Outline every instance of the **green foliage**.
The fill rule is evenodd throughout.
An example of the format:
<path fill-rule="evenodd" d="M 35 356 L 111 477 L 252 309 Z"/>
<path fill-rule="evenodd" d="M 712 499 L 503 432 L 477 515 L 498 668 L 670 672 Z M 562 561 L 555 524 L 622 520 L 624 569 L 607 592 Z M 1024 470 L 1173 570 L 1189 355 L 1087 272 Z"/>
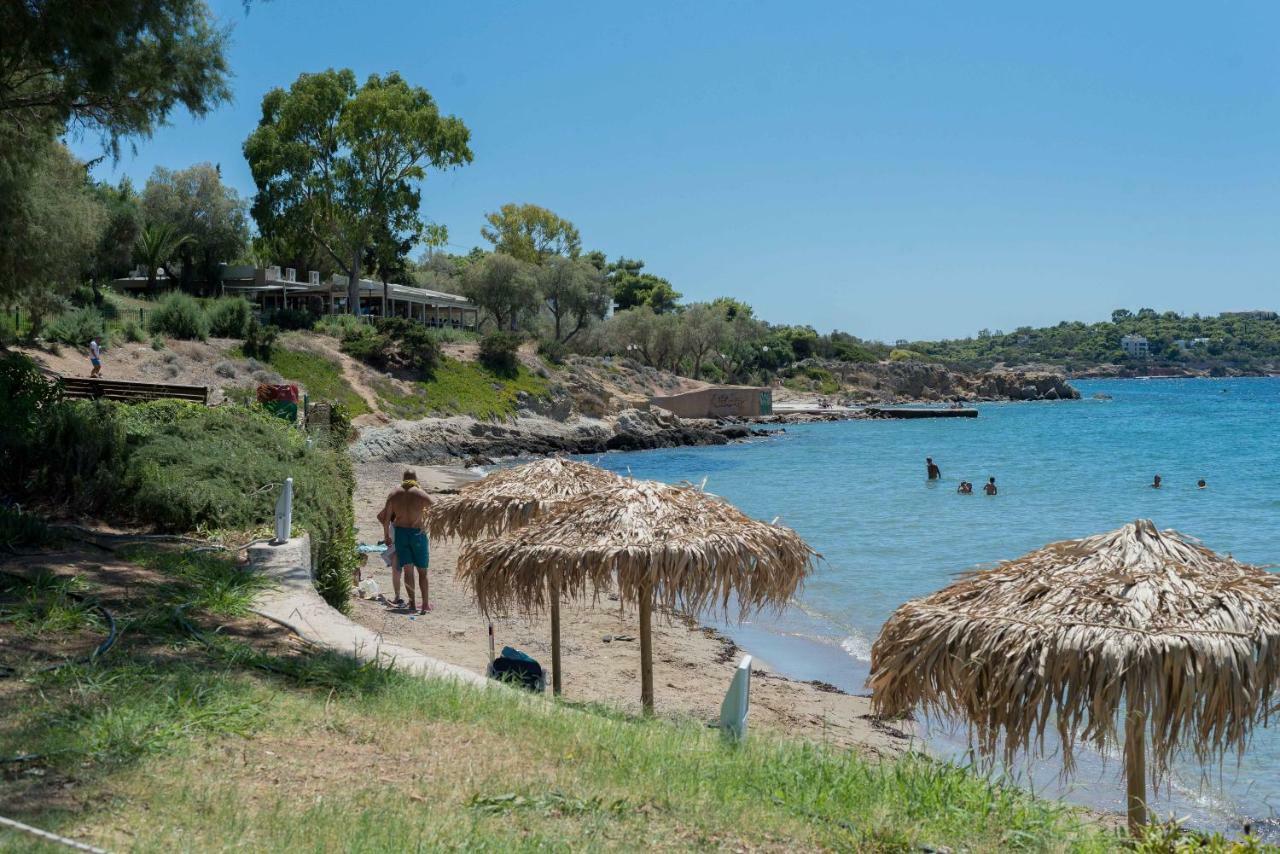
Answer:
<path fill-rule="evenodd" d="M 608 267 L 607 278 L 613 289 L 616 310 L 622 311 L 646 306 L 659 315 L 673 311 L 681 296 L 666 279 L 642 271 L 644 266 L 644 261 L 620 258 Z"/>
<path fill-rule="evenodd" d="M 413 391 L 406 394 L 389 380 L 375 381 L 374 386 L 382 403 L 381 408 L 393 417 L 410 419 L 432 416 L 466 415 L 480 419 L 493 420 L 509 418 L 517 412 L 521 393 L 536 398 L 546 397 L 549 389 L 548 382 L 519 365 L 515 376 L 508 378 L 495 374 L 478 363 L 444 358 L 430 380 L 413 383 Z"/>
<path fill-rule="evenodd" d="M 923 353 L 913 350 L 901 348 L 895 348 L 890 352 L 889 357 L 890 361 L 909 361 L 928 362 L 933 361 Z"/>
<path fill-rule="evenodd" d="M 340 314 L 338 315 L 324 315 L 317 320 L 314 327 L 315 331 L 332 337 L 340 341 L 349 334 L 357 333 L 367 325 L 356 316 L 348 314 Z"/>
<path fill-rule="evenodd" d="M 536 205 L 508 203 L 502 206 L 499 211 L 486 214 L 487 226 L 481 229 L 482 237 L 493 245 L 494 251 L 508 255 L 527 264 L 540 265 L 551 256 L 577 257 L 581 245 L 578 230 L 572 223 L 549 210 Z"/>
<path fill-rule="evenodd" d="M 310 330 L 315 327 L 317 320 L 316 315 L 302 309 L 284 308 L 271 311 L 267 318 L 267 323 L 287 331 Z"/>
<path fill-rule="evenodd" d="M 171 293 L 164 298 L 148 317 L 148 330 L 154 334 L 182 340 L 206 340 L 209 330 L 208 319 L 198 301 L 193 297 L 184 293 Z"/>
<path fill-rule="evenodd" d="M 181 281 L 184 288 L 190 289 L 198 275 L 206 283 L 215 282 L 220 261 L 238 256 L 249 239 L 245 203 L 236 191 L 222 182 L 220 170 L 211 163 L 201 163 L 182 170 L 172 170 L 158 165 L 148 179 L 141 196 L 141 210 L 147 222 L 155 226 L 167 226 L 185 238 L 174 248 L 181 259 Z"/>
<path fill-rule="evenodd" d="M 212 301 L 207 308 L 209 334 L 215 337 L 242 339 L 246 336 L 253 314 L 252 307 L 243 297 L 226 297 Z"/>
<path fill-rule="evenodd" d="M 246 356 L 265 362 L 270 362 L 274 356 L 275 346 L 280 330 L 274 326 L 263 326 L 256 316 L 250 316 L 245 332 L 242 350 Z"/>
<path fill-rule="evenodd" d="M 503 331 L 495 331 L 484 336 L 480 342 L 479 361 L 484 367 L 501 377 L 510 378 L 516 376 L 519 366 L 518 351 L 521 341 L 520 337 Z"/>
<path fill-rule="evenodd" d="M 560 365 L 564 363 L 568 351 L 565 345 L 553 339 L 541 339 L 538 343 L 537 352 L 544 360 L 553 365 Z"/>
<path fill-rule="evenodd" d="M 46 500 L 71 502 L 83 511 L 119 521 L 143 523 L 178 532 L 206 529 L 251 529 L 270 522 L 279 485 L 289 476 L 295 481 L 295 524 L 312 535 L 317 587 L 331 605 L 346 609 L 356 556 L 351 501 L 354 478 L 347 456 L 324 445 L 308 446 L 304 435 L 260 410 L 230 406 L 210 408 L 169 400 L 128 406 L 105 402 L 66 401 L 52 406 L 40 419 L 38 432 L 18 454 L 28 454 L 33 466 L 17 481 L 12 471 L 5 474 L 16 491 Z"/>
<path fill-rule="evenodd" d="M 7 479 L 18 481 L 24 476 L 26 468 L 37 461 L 26 453 L 36 445 L 45 420 L 56 407 L 62 396 L 61 383 L 46 376 L 32 359 L 21 353 L 9 351 L 0 351 L 0 483 Z"/>
<path fill-rule="evenodd" d="M 50 545 L 57 542 L 61 537 L 38 515 L 26 512 L 16 507 L 0 506 L 0 550 L 13 549 L 19 546 L 36 547 Z"/>
<path fill-rule="evenodd" d="M 106 346 L 106 322 L 102 315 L 96 308 L 87 307 L 74 310 L 61 315 L 51 322 L 45 332 L 45 337 L 53 341 L 77 347 L 85 347 L 91 339 L 96 338 L 101 346 Z"/>
<path fill-rule="evenodd" d="M 120 327 L 120 333 L 124 340 L 130 343 L 138 343 L 145 340 L 145 333 L 140 323 L 136 320 L 130 318 L 123 322 Z"/>
<path fill-rule="evenodd" d="M 258 593 L 270 585 L 263 576 L 240 567 L 230 552 L 184 550 L 138 544 L 125 547 L 118 552 L 122 559 L 163 574 L 171 582 L 166 595 L 188 607 L 223 616 L 247 616 Z"/>
<path fill-rule="evenodd" d="M 437 338 L 422 324 L 403 318 L 384 318 L 376 321 L 373 325 L 361 324 L 349 328 L 344 332 L 341 344 L 342 351 L 356 359 L 383 371 L 396 369 L 412 371 L 421 377 L 430 377 L 441 359 L 441 352 Z"/>
<path fill-rule="evenodd" d="M 612 289 L 602 273 L 586 260 L 553 256 L 545 259 L 537 270 L 536 279 L 543 305 L 551 318 L 554 339 L 559 342 L 567 342 L 592 323 L 604 319 L 611 304 Z"/>
<path fill-rule="evenodd" d="M 177 254 L 191 243 L 191 236 L 178 231 L 174 224 L 167 222 L 146 224 L 138 234 L 134 246 L 134 255 L 147 271 L 148 293 L 154 293 L 158 282 L 159 270 L 166 267 Z"/>
<path fill-rule="evenodd" d="M 539 296 L 538 285 L 534 270 L 529 264 L 504 253 L 494 252 L 469 265 L 463 274 L 462 287 L 463 294 L 480 308 L 498 330 L 507 330 L 522 323 L 537 310 Z"/>
<path fill-rule="evenodd" d="M 429 168 L 446 169 L 470 163 L 469 132 L 458 118 L 441 115 L 431 95 L 424 88 L 412 86 L 397 73 L 370 76 L 359 86 L 351 69 L 301 74 L 288 90 L 275 88 L 263 97 L 260 122 L 243 146 L 257 190 L 251 212 L 262 236 L 289 256 L 323 252 L 337 261 L 349 280 L 351 310 L 358 306 L 358 282 L 370 247 L 379 245 L 379 259 L 386 261 L 386 242 L 422 233 L 419 186 Z"/>

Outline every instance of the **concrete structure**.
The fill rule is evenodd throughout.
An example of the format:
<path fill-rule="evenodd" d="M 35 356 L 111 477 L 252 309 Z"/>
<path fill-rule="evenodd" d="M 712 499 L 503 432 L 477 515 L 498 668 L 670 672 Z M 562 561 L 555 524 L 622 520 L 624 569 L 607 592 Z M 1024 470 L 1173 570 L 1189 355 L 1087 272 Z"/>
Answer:
<path fill-rule="evenodd" d="M 1145 336 L 1139 335 L 1126 335 L 1122 337 L 1120 344 L 1123 351 L 1131 358 L 1147 358 L 1149 354 L 1149 341 Z"/>
<path fill-rule="evenodd" d="M 651 405 L 665 409 L 680 417 L 689 418 L 746 417 L 772 415 L 772 391 L 768 388 L 740 386 L 723 386 L 698 390 L 671 396 L 658 396 L 650 399 Z"/>
<path fill-rule="evenodd" d="M 352 621 L 326 603 L 315 590 L 312 580 L 309 539 L 305 536 L 288 540 L 280 544 L 260 544 L 248 548 L 249 568 L 266 576 L 274 582 L 273 587 L 259 596 L 253 609 L 258 614 L 289 629 L 309 643 L 354 657 L 360 661 L 392 666 L 414 675 L 450 679 L 483 688 L 496 684 L 465 668 L 430 657 L 408 647 L 385 641 L 382 635 Z"/>

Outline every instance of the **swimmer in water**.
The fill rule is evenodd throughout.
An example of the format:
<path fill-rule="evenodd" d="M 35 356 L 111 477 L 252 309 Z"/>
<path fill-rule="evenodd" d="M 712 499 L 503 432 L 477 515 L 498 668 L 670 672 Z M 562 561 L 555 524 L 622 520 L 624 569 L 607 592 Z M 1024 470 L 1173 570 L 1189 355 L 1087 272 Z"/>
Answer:
<path fill-rule="evenodd" d="M 957 489 L 957 494 L 966 494 L 964 495 L 972 494 L 972 484 L 966 481 L 961 481 Z"/>
<path fill-rule="evenodd" d="M 936 480 L 941 478 L 941 470 L 933 461 L 931 457 L 926 457 L 927 471 L 927 480 Z"/>
<path fill-rule="evenodd" d="M 1207 488 L 1207 484 L 1204 479 L 1200 479 L 1197 483 L 1197 489 L 1203 489 Z"/>
<path fill-rule="evenodd" d="M 1154 477 L 1153 481 L 1151 485 L 1153 489 L 1160 489 L 1162 485 L 1162 481 L 1161 476 L 1157 474 Z"/>
<path fill-rule="evenodd" d="M 989 496 L 994 496 L 998 494 L 998 490 L 995 483 L 995 479 L 993 476 L 989 478 L 988 482 L 984 487 L 984 492 Z"/>

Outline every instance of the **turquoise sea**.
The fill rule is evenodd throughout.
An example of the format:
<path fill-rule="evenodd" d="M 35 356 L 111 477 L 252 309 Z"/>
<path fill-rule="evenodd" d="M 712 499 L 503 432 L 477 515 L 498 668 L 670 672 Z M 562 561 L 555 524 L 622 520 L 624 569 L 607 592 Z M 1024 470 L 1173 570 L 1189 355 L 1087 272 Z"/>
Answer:
<path fill-rule="evenodd" d="M 826 558 L 792 609 L 724 627 L 739 643 L 789 676 L 828 681 L 850 692 L 863 693 L 871 640 L 898 604 L 946 585 L 957 572 L 1020 555 L 1048 542 L 1106 531 L 1141 517 L 1195 536 L 1211 548 L 1262 565 L 1280 562 L 1280 445 L 1280 378 L 1079 381 L 1082 401 L 980 405 L 979 419 L 860 421 L 789 426 L 784 434 L 744 444 L 604 455 L 595 461 L 611 469 L 661 481 L 702 483 L 757 518 L 779 520 L 800 532 Z M 1207 828 L 1238 831 L 1246 819 L 1274 839 L 1280 834 L 1280 725 L 1260 731 L 1241 766 L 1231 757 L 1222 772 L 1183 762 L 1172 785 L 1153 806 Z M 1007 770 L 1035 790 L 1104 809 L 1122 809 L 1119 757 L 1088 756 L 1074 780 L 1061 782 L 1053 757 Z M 964 756 L 964 731 L 937 720 L 928 724 L 929 743 L 940 755 Z M 1000 489 L 998 497 L 956 495 L 955 487 L 962 478 L 979 486 L 994 474 Z M 925 456 L 940 464 L 944 479 L 933 485 L 925 480 Z M 1149 488 L 1156 473 L 1165 478 L 1163 490 Z"/>

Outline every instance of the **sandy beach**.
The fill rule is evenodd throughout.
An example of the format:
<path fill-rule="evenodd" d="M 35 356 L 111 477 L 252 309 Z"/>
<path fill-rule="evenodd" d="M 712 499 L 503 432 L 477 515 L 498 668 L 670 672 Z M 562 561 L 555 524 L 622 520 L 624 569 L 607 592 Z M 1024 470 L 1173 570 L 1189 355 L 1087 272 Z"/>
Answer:
<path fill-rule="evenodd" d="M 882 723 L 871 718 L 868 698 L 844 694 L 824 685 L 787 680 L 757 660 L 753 669 L 751 726 L 860 751 L 871 756 L 893 755 L 908 748 L 910 723 Z M 570 702 L 596 703 L 636 713 L 640 712 L 638 627 L 634 615 L 623 613 L 617 602 L 606 598 L 596 603 L 569 602 L 562 609 L 563 696 Z M 487 618 L 476 608 L 469 591 L 454 578 L 458 541 L 432 541 L 430 580 L 432 611 L 425 616 L 410 616 L 369 600 L 354 599 L 353 618 L 389 639 L 480 673 L 488 661 Z M 656 702 L 659 715 L 714 721 L 736 666 L 744 654 L 731 640 L 682 616 L 655 612 L 654 647 Z M 358 465 L 355 505 L 360 542 L 374 543 L 382 537 L 375 517 L 387 493 L 398 484 L 404 466 L 393 462 Z M 494 618 L 496 644 L 517 647 L 550 667 L 549 619 L 514 614 Z M 419 481 L 431 493 L 448 493 L 475 476 L 462 468 L 417 466 Z M 381 592 L 391 598 L 391 573 L 376 554 L 366 565 L 363 577 L 376 579 Z"/>

